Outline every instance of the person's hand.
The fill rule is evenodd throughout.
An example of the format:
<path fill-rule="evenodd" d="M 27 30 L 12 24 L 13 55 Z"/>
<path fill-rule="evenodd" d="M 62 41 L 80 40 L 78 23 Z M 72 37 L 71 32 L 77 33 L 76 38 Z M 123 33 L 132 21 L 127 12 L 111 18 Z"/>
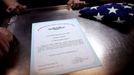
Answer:
<path fill-rule="evenodd" d="M 5 28 L 1 28 L 0 26 L 0 59 L 2 59 L 4 55 L 5 56 L 7 53 L 8 55 L 10 45 L 8 44 L 13 40 L 13 36 L 12 33 Z"/>
<path fill-rule="evenodd" d="M 69 0 L 67 3 L 67 9 L 72 9 L 70 8 L 75 9 L 83 8 L 86 3 L 85 1 L 75 0 Z"/>
<path fill-rule="evenodd" d="M 17 2 L 15 2 L 15 3 L 7 5 L 7 10 L 5 10 L 9 13 L 15 13 L 17 14 L 21 13 L 25 11 L 27 7 L 24 5 L 20 4 Z"/>

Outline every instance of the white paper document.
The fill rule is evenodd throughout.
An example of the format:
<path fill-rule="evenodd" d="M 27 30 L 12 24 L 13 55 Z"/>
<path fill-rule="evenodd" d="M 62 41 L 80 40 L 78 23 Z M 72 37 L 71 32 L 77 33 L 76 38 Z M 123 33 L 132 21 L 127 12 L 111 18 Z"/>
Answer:
<path fill-rule="evenodd" d="M 30 74 L 33 75 L 55 75 L 68 73 L 74 71 L 86 69 L 100 65 L 100 62 L 97 57 L 90 45 L 89 42 L 83 33 L 83 32 L 77 19 L 67 19 L 63 20 L 60 20 L 43 22 L 35 23 L 32 24 L 32 34 L 31 57 L 31 61 Z"/>

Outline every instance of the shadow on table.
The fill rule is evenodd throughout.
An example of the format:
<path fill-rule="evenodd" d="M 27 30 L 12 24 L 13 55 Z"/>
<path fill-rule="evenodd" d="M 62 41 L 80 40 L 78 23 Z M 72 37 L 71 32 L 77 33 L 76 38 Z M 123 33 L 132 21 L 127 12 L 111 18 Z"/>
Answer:
<path fill-rule="evenodd" d="M 2 61 L 1 63 L 0 61 L 0 75 L 6 75 L 7 70 L 11 68 L 15 67 L 15 66 L 17 62 L 19 57 L 18 56 L 19 52 L 18 47 L 19 49 L 19 44 L 16 38 L 14 37 L 12 42 L 10 42 L 10 49 L 8 55 L 7 53 L 7 57 L 6 55 L 5 57 Z"/>
<path fill-rule="evenodd" d="M 131 32 L 134 28 L 134 23 L 128 23 L 120 24 L 114 23 L 102 22 L 104 24 L 107 26 L 108 26 L 115 29 L 116 30 L 122 33 L 126 34 Z"/>
<path fill-rule="evenodd" d="M 108 72 L 109 74 L 107 75 L 134 75 L 134 43 L 133 45 L 134 41 L 134 23 L 130 23 L 129 21 L 129 23 L 119 24 L 107 22 L 100 22 L 104 25 L 115 30 L 115 31 L 120 32 L 117 36 L 110 37 L 112 38 L 108 41 L 112 40 L 112 43 L 110 43 L 110 46 L 108 44 L 105 46 L 109 46 L 110 48 L 107 48 L 106 50 L 107 52 L 105 53 L 107 53 L 105 57 L 104 55 L 105 59 L 105 63 L 104 63 L 105 65 L 104 66 Z M 92 20 L 95 20 L 96 22 L 96 20 L 90 17 L 85 16 L 85 17 L 80 15 L 80 17 Z M 111 39 L 113 38 L 118 38 L 116 39 Z"/>
<path fill-rule="evenodd" d="M 113 22 L 105 21 L 106 22 L 101 22 L 101 23 L 105 25 L 118 31 L 124 34 L 130 33 L 133 28 L 134 30 L 134 22 L 133 21 L 121 24 L 118 24 Z M 97 21 L 96 19 L 92 17 L 83 15 L 78 15 L 81 17 L 92 20 Z M 101 21 L 98 21 L 99 22 Z"/>
<path fill-rule="evenodd" d="M 106 62 L 107 67 L 107 71 L 108 70 L 110 74 L 108 75 L 134 75 L 134 50 L 133 52 L 134 48 L 134 45 L 133 45 L 128 42 L 128 45 L 126 45 L 126 48 L 116 49 L 119 51 L 114 51 L 114 50 L 113 48 L 113 52 L 109 54 L 109 57 L 105 59 L 108 60 L 106 61 L 107 63 Z M 134 42 L 133 40 L 132 42 Z"/>

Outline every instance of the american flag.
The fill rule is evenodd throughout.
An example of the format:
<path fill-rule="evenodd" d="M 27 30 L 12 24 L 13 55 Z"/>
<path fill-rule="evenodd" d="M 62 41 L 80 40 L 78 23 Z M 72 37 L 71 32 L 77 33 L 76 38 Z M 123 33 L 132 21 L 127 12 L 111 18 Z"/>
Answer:
<path fill-rule="evenodd" d="M 126 22 L 133 22 L 134 20 L 134 4 L 130 3 L 106 3 L 108 4 L 104 4 L 99 6 L 86 7 L 80 10 L 79 13 L 86 17 L 94 18 L 96 20 L 103 22 L 111 22 L 115 23 L 122 24 Z"/>

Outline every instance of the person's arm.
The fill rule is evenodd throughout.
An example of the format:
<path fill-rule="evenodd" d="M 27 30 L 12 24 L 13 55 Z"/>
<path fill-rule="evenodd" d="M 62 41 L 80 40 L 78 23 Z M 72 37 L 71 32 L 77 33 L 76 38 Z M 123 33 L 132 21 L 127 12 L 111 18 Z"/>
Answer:
<path fill-rule="evenodd" d="M 67 6 L 68 9 L 73 8 L 77 8 L 75 9 L 80 8 L 85 7 L 83 6 L 87 3 L 85 1 L 77 0 L 68 0 L 67 5 Z"/>
<path fill-rule="evenodd" d="M 25 11 L 26 7 L 26 6 L 21 4 L 16 1 L 18 0 L 3 0 L 3 1 L 7 7 L 7 12 L 12 13 L 20 13 L 24 11 Z"/>
<path fill-rule="evenodd" d="M 69 10 L 69 8 L 77 9 L 82 8 L 86 6 L 100 5 L 104 2 L 108 1 L 107 2 L 109 1 L 107 0 L 68 0 L 67 5 Z"/>
<path fill-rule="evenodd" d="M 10 45 L 9 43 L 12 41 L 13 37 L 12 33 L 6 29 L 1 27 L 0 28 L 0 62 L 2 58 L 4 58 L 5 55 L 8 54 Z"/>
<path fill-rule="evenodd" d="M 126 0 L 83 0 L 85 1 L 77 0 L 68 0 L 67 4 L 68 8 L 81 8 L 85 6 L 89 6 L 100 5 L 111 2 L 116 2 L 114 3 L 119 2 L 129 2 Z"/>

